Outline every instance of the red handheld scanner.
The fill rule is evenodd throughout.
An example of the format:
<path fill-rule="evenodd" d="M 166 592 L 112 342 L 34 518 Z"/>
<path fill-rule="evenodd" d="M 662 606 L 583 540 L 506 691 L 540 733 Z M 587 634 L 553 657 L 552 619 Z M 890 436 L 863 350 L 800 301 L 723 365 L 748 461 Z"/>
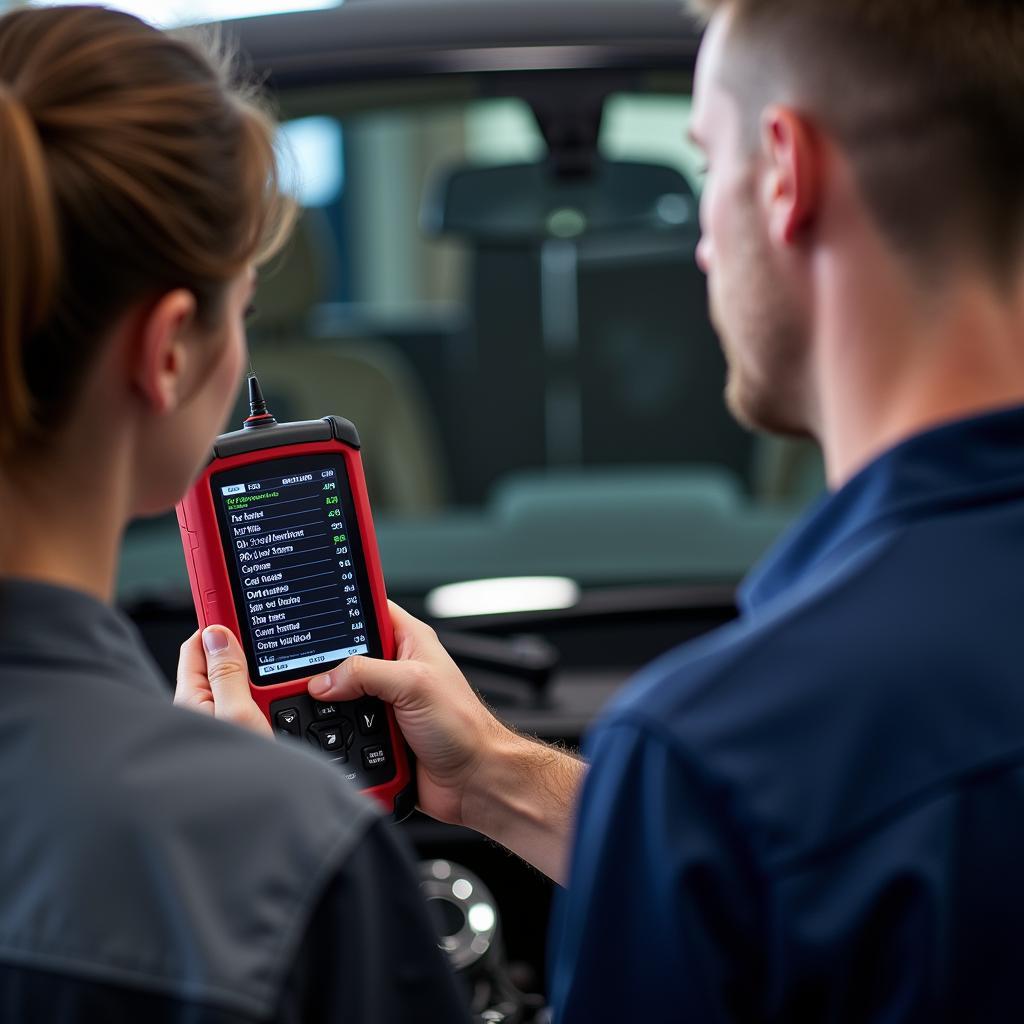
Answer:
<path fill-rule="evenodd" d="M 220 623 L 232 630 L 246 652 L 252 696 L 276 732 L 319 747 L 355 785 L 382 803 L 398 820 L 408 815 L 416 803 L 411 754 L 396 723 L 393 709 L 372 697 L 345 703 L 315 702 L 307 692 L 307 679 L 356 653 L 389 659 L 394 656 L 394 640 L 355 426 L 340 417 L 280 424 L 268 413 L 255 377 L 249 379 L 252 414 L 242 429 L 219 436 L 210 462 L 176 509 L 199 627 Z"/>

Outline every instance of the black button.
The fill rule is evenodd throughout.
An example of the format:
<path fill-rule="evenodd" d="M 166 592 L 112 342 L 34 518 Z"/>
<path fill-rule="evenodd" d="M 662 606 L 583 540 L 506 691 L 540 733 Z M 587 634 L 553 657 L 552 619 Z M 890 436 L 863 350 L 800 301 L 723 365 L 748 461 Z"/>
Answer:
<path fill-rule="evenodd" d="M 368 770 L 380 767 L 387 764 L 388 759 L 386 751 L 382 745 L 375 745 L 362 748 L 362 756 L 364 767 Z"/>
<path fill-rule="evenodd" d="M 309 732 L 315 743 L 323 750 L 343 759 L 347 759 L 347 753 L 352 744 L 354 737 L 354 732 L 351 722 L 346 718 L 339 718 L 332 721 L 316 723 L 310 726 Z"/>
<path fill-rule="evenodd" d="M 323 750 L 332 752 L 340 749 L 344 749 L 344 737 L 340 728 L 328 728 L 323 730 L 319 734 L 320 744 Z"/>
<path fill-rule="evenodd" d="M 382 704 L 378 703 L 374 705 L 362 705 L 357 715 L 357 719 L 359 730 L 362 735 L 374 735 L 382 731 L 386 724 L 386 712 Z"/>
<path fill-rule="evenodd" d="M 314 702 L 314 713 L 318 719 L 323 719 L 335 717 L 340 713 L 340 709 L 336 703 L 328 703 Z"/>
<path fill-rule="evenodd" d="M 296 736 L 300 736 L 300 718 L 298 709 L 290 707 L 281 710 L 277 712 L 275 717 L 278 733 Z"/>

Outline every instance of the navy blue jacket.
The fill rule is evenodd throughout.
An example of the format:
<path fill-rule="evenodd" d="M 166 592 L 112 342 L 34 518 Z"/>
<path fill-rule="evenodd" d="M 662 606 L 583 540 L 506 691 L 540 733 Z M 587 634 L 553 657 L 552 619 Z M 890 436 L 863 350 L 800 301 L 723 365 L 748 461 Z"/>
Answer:
<path fill-rule="evenodd" d="M 895 446 L 813 510 L 746 581 L 739 620 L 650 664 L 589 736 L 590 771 L 582 796 L 569 887 L 555 911 L 551 992 L 560 1024 L 601 1021 L 770 1022 L 1000 1022 L 1024 1018 L 1024 412 L 1018 408 L 943 426 Z"/>

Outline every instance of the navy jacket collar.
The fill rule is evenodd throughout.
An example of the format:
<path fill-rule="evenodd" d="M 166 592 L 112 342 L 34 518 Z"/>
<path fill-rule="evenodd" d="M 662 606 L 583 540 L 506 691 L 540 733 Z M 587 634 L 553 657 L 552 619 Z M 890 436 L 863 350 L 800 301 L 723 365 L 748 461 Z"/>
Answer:
<path fill-rule="evenodd" d="M 826 561 L 866 542 L 884 525 L 895 525 L 957 507 L 985 503 L 1024 494 L 1024 406 L 941 425 L 900 443 L 870 463 L 837 492 L 822 498 L 750 573 L 738 592 L 741 610 L 751 611 L 805 578 Z"/>

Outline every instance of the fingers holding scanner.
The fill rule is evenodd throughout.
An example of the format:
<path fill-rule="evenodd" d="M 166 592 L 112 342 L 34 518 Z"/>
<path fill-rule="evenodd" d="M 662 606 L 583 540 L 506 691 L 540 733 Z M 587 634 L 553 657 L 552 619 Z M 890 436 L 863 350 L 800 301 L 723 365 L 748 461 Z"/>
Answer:
<path fill-rule="evenodd" d="M 417 782 L 421 809 L 439 820 L 470 826 L 509 848 L 557 882 L 565 879 L 575 800 L 586 767 L 576 756 L 517 734 L 502 725 L 487 709 L 429 627 L 392 603 L 390 607 L 397 648 L 394 662 L 356 656 L 309 681 L 309 691 L 315 699 L 349 701 L 369 694 L 393 705 L 402 732 L 417 756 Z"/>
<path fill-rule="evenodd" d="M 464 799 L 466 787 L 496 738 L 507 733 L 477 697 L 465 677 L 441 645 L 433 629 L 389 601 L 396 642 L 396 656 L 394 662 L 359 656 L 351 657 L 327 673 L 315 676 L 309 680 L 309 693 L 317 700 L 348 701 L 369 695 L 393 705 L 400 728 L 418 758 L 419 799 L 422 810 L 442 820 L 464 824 Z"/>
<path fill-rule="evenodd" d="M 495 839 L 559 882 L 564 880 L 571 832 L 572 808 L 586 767 L 577 757 L 514 733 L 498 722 L 483 704 L 430 627 L 394 604 L 389 604 L 397 648 L 394 662 L 354 655 L 329 672 L 312 677 L 307 685 L 312 698 L 325 701 L 349 701 L 372 695 L 392 705 L 403 734 L 417 756 L 417 784 L 421 809 L 439 820 L 468 825 Z M 181 647 L 175 703 L 271 736 L 271 728 L 251 696 L 245 656 L 233 633 L 221 625 L 193 634 Z"/>
<path fill-rule="evenodd" d="M 174 703 L 228 721 L 267 736 L 272 735 L 269 724 L 251 696 L 246 659 L 237 638 L 225 626 L 211 626 L 202 631 L 198 630 L 181 646 Z"/>

